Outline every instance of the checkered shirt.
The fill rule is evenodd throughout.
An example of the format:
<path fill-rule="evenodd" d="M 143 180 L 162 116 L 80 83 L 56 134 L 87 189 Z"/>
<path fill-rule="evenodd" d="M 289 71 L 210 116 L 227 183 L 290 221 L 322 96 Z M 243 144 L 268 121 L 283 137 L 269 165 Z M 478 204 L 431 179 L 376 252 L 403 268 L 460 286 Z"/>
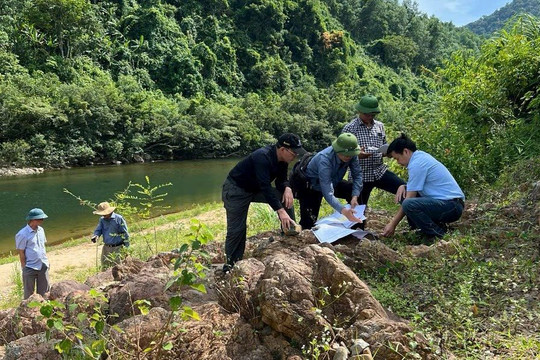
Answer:
<path fill-rule="evenodd" d="M 364 150 L 370 147 L 376 147 L 378 148 L 387 143 L 384 127 L 381 121 L 374 120 L 373 126 L 369 127 L 364 124 L 362 120 L 357 117 L 343 128 L 342 133 L 346 132 L 351 133 L 356 136 L 359 144 Z M 381 178 L 388 168 L 383 162 L 383 155 L 377 152 L 365 159 L 359 159 L 362 170 L 363 178 L 363 182 L 373 182 Z"/>

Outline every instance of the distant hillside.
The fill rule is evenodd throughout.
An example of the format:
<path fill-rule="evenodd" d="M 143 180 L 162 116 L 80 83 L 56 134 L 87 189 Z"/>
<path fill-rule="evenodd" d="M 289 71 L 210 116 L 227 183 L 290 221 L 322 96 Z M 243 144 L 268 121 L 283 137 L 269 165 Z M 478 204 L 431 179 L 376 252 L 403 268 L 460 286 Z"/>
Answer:
<path fill-rule="evenodd" d="M 527 13 L 536 17 L 540 16 L 540 0 L 514 0 L 508 4 L 491 14 L 492 15 L 485 16 L 474 22 L 464 25 L 473 32 L 480 35 L 489 35 L 498 30 L 502 29 L 505 23 L 513 16 L 519 14 Z"/>

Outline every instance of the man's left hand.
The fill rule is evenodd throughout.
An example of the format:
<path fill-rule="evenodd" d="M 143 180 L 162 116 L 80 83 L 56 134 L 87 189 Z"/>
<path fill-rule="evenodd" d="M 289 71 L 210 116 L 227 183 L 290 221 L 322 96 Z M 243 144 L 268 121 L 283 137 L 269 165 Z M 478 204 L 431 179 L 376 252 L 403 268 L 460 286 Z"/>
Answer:
<path fill-rule="evenodd" d="M 354 208 L 359 205 L 358 201 L 358 197 L 357 196 L 353 196 L 351 199 L 350 204 L 351 208 Z"/>
<path fill-rule="evenodd" d="M 282 202 L 286 208 L 290 208 L 293 206 L 293 202 L 294 198 L 293 195 L 292 190 L 290 187 L 286 187 L 283 194 L 282 198 Z"/>

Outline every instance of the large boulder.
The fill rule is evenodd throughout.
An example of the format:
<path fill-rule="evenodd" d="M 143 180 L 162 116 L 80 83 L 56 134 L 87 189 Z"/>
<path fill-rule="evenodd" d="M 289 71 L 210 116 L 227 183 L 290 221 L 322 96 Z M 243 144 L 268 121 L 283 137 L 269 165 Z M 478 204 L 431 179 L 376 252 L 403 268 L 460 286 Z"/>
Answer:
<path fill-rule="evenodd" d="M 260 302 L 262 321 L 274 329 L 297 341 L 302 342 L 306 339 L 310 339 L 338 323 L 349 324 L 357 318 L 370 319 L 374 317 L 381 319 L 387 319 L 386 312 L 378 302 L 372 296 L 367 286 L 346 266 L 339 260 L 333 251 L 315 245 L 311 245 L 292 256 L 288 255 L 277 254 L 265 260 L 266 269 L 257 289 L 260 295 Z"/>
<path fill-rule="evenodd" d="M 0 345 L 4 345 L 10 342 L 15 340 L 19 337 L 18 334 L 18 329 L 17 322 L 15 316 L 15 307 L 10 309 L 2 310 L 0 312 Z"/>
<path fill-rule="evenodd" d="M 238 263 L 233 269 L 230 275 L 216 278 L 215 286 L 219 302 L 226 310 L 234 313 L 238 313 L 246 320 L 257 327 L 261 327 L 260 318 L 260 314 L 257 310 L 259 306 L 258 299 L 256 295 L 256 287 L 265 269 L 264 263 L 254 258 L 250 258 Z"/>
<path fill-rule="evenodd" d="M 15 341 L 13 341 L 6 345 L 5 350 L 5 355 L 3 359 L 4 360 L 61 360 L 62 356 L 58 352 L 54 350 L 54 344 L 55 340 L 47 341 L 44 333 L 37 334 L 26 336 Z"/>
<path fill-rule="evenodd" d="M 108 293 L 110 312 L 114 316 L 110 318 L 111 323 L 115 323 L 123 320 L 135 315 L 140 314 L 138 307 L 133 304 L 138 300 L 145 300 L 149 301 L 152 307 L 161 307 L 167 309 L 169 308 L 169 298 L 164 290 L 167 282 L 167 278 L 156 274 L 138 274 L 140 275 L 131 281 L 124 282 L 119 285 L 111 288 Z"/>
<path fill-rule="evenodd" d="M 344 264 L 331 249 L 317 245 L 311 245 L 292 251 L 286 246 L 276 246 L 270 244 L 274 251 L 265 250 L 266 258 L 261 258 L 264 269 L 261 275 L 262 266 L 251 259 L 237 263 L 238 276 L 250 281 L 242 287 L 249 293 L 242 296 L 260 309 L 261 321 L 275 331 L 298 343 L 306 344 L 311 340 L 322 341 L 321 335 L 326 334 L 329 338 L 347 343 L 359 338 L 368 342 L 380 359 L 402 359 L 389 349 L 398 346 L 405 352 L 409 351 L 411 327 L 396 316 L 386 311 L 372 295 L 367 285 L 360 280 L 351 269 Z M 414 339 L 419 345 L 415 348 L 422 358 L 428 359 L 430 356 L 425 339 L 420 338 Z M 228 293 L 237 294 L 238 289 L 230 288 Z M 257 286 L 252 284 L 258 278 Z M 235 277 L 234 270 L 230 276 Z M 248 260 L 250 265 L 244 265 Z"/>
<path fill-rule="evenodd" d="M 109 268 L 108 269 L 102 272 L 100 272 L 86 279 L 85 284 L 92 288 L 99 288 L 103 289 L 104 288 L 115 281 L 113 276 L 112 274 L 112 270 L 113 269 Z"/>
<path fill-rule="evenodd" d="M 170 316 L 170 312 L 160 307 L 154 307 L 145 315 L 137 315 L 119 322 L 111 331 L 110 335 L 112 340 L 109 344 L 110 355 L 113 359 L 117 355 L 124 355 L 127 353 L 131 354 L 134 358 L 139 358 L 147 348 L 153 348 L 152 342 L 158 343 Z"/>
<path fill-rule="evenodd" d="M 72 280 L 65 280 L 60 282 L 52 284 L 49 294 L 49 299 L 56 300 L 64 298 L 73 292 L 77 292 L 82 293 L 89 291 L 91 289 L 89 285 L 79 283 L 79 282 Z"/>
<path fill-rule="evenodd" d="M 173 349 L 166 359 L 207 360 L 262 360 L 285 359 L 286 354 L 299 352 L 283 341 L 280 348 L 275 351 L 261 343 L 259 334 L 237 313 L 229 313 L 216 303 L 201 304 L 193 309 L 200 315 L 200 321 L 193 320 L 182 323 L 182 327 L 187 331 L 174 343 Z"/>
<path fill-rule="evenodd" d="M 10 333 L 16 335 L 16 338 L 20 338 L 26 336 L 40 333 L 46 330 L 46 321 L 40 313 L 40 307 L 29 306 L 31 303 L 36 302 L 40 303 L 44 301 L 43 297 L 38 294 L 33 294 L 27 299 L 22 301 L 18 308 L 16 310 L 13 316 L 13 323 L 15 326 Z"/>

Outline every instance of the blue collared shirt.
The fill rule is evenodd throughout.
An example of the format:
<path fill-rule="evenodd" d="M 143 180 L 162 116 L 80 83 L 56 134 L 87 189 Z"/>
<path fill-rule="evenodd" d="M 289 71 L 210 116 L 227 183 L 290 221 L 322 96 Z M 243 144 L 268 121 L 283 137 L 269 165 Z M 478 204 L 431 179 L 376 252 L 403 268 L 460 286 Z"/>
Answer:
<path fill-rule="evenodd" d="M 98 236 L 98 237 L 102 235 L 104 244 L 109 245 L 117 245 L 123 243 L 127 248 L 129 245 L 129 235 L 127 226 L 126 222 L 122 216 L 113 212 L 111 216 L 112 217 L 108 218 L 101 217 L 95 230 L 94 231 L 94 235 Z"/>
<path fill-rule="evenodd" d="M 409 175 L 409 179 L 407 183 L 407 191 L 416 191 L 423 197 L 428 197 L 440 200 L 449 200 L 457 198 L 465 199 L 464 194 L 456 181 L 446 167 L 432 156 L 424 151 L 416 150 L 412 154 L 407 167 Z"/>
<path fill-rule="evenodd" d="M 24 250 L 26 263 L 25 266 L 36 270 L 41 270 L 43 263 L 49 268 L 49 262 L 46 255 L 45 244 L 47 242 L 44 230 L 41 226 L 38 226 L 36 230 L 33 230 L 28 224 L 15 235 L 16 247 L 19 250 Z"/>
<path fill-rule="evenodd" d="M 348 169 L 350 169 L 353 185 L 352 196 L 359 196 L 362 189 L 362 172 L 360 166 L 359 161 L 357 156 L 353 156 L 349 162 L 342 162 L 334 151 L 332 145 L 316 154 L 309 163 L 306 170 L 306 174 L 313 189 L 321 192 L 326 200 L 336 211 L 341 212 L 344 207 L 338 199 L 334 195 L 334 187 L 342 180 Z"/>

